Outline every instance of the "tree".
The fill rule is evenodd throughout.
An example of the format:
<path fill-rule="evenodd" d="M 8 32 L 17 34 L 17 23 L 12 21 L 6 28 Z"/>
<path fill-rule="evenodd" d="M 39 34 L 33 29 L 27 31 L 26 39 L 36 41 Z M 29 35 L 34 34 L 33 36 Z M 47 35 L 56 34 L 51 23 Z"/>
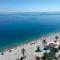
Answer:
<path fill-rule="evenodd" d="M 26 50 L 23 48 L 22 48 L 21 52 L 23 56 L 23 58 L 25 58 L 25 54 L 24 56 Z"/>
<path fill-rule="evenodd" d="M 57 39 L 60 37 L 56 36 L 55 37 L 56 41 L 54 42 L 57 42 Z"/>
<path fill-rule="evenodd" d="M 37 50 L 34 52 L 41 52 L 40 48 L 41 47 L 37 46 Z"/>
<path fill-rule="evenodd" d="M 47 44 L 46 39 L 47 38 L 43 39 L 42 43 L 44 44 L 44 49 L 46 46 L 46 42 Z"/>
<path fill-rule="evenodd" d="M 43 58 L 43 60 L 53 60 L 55 56 L 53 52 L 47 53 L 45 51 Z"/>
<path fill-rule="evenodd" d="M 57 53 L 58 51 L 58 49 L 56 48 L 52 48 L 51 52 Z"/>
<path fill-rule="evenodd" d="M 36 60 L 40 60 L 40 57 L 36 56 Z"/>
<path fill-rule="evenodd" d="M 60 46 L 59 44 L 58 50 L 60 50 Z"/>
<path fill-rule="evenodd" d="M 43 55 L 42 60 L 46 60 L 47 53 L 44 53 L 44 57 Z"/>

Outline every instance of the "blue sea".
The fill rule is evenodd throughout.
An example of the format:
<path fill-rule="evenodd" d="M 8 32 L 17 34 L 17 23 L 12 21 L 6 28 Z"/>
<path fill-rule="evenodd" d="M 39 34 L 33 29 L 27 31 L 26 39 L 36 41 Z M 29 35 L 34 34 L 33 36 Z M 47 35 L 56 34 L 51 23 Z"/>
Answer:
<path fill-rule="evenodd" d="M 55 13 L 41 12 L 36 13 L 38 12 L 26 12 L 24 13 L 0 13 L 0 50 L 7 48 L 9 48 L 13 46 L 20 45 L 18 44 L 23 44 L 30 41 L 39 39 L 41 37 L 44 35 L 46 35 L 50 33 L 56 32 L 60 32 L 60 13 Z"/>

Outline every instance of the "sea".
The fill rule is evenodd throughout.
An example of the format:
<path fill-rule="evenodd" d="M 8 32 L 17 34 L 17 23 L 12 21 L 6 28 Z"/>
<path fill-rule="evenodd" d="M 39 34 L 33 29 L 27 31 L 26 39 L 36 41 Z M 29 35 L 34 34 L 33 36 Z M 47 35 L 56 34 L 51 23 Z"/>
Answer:
<path fill-rule="evenodd" d="M 56 13 L 58 12 L 25 12 L 17 13 L 13 12 L 15 13 L 11 12 L 13 13 L 0 13 L 0 51 L 5 50 L 3 49 L 14 47 L 18 45 L 27 43 L 31 41 L 36 40 L 42 37 L 42 36 L 46 36 L 47 34 L 56 32 L 60 32 L 60 12 Z"/>

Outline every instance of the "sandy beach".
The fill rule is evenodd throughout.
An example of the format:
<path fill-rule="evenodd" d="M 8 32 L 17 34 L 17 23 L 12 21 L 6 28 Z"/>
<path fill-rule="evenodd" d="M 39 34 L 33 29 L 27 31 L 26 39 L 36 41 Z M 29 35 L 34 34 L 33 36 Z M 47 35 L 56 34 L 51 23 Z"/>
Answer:
<path fill-rule="evenodd" d="M 25 52 L 24 53 L 25 57 L 26 56 L 23 60 L 35 60 L 36 55 L 37 56 L 42 57 L 45 51 L 43 50 L 44 46 L 43 42 L 42 44 L 43 39 L 46 39 L 47 43 L 47 44 L 52 42 L 55 41 L 55 36 L 57 35 L 59 38 L 57 41 L 57 43 L 58 41 L 60 45 L 60 34 L 60 33 L 52 33 L 54 34 L 50 34 L 48 37 L 44 37 L 38 40 L 28 43 L 27 44 L 18 46 L 11 49 L 9 49 L 6 51 L 0 53 L 0 60 L 20 60 L 23 55 L 21 51 L 24 47 Z M 37 48 L 38 45 L 43 52 L 35 52 L 35 51 Z"/>

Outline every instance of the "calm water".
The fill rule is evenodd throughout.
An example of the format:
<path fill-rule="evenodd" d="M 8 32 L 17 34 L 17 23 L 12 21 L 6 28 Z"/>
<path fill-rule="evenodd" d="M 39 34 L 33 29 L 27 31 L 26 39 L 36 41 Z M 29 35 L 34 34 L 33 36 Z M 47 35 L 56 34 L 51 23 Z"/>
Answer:
<path fill-rule="evenodd" d="M 0 49 L 4 49 L 5 48 L 10 47 L 23 43 L 30 41 L 35 40 L 39 38 L 43 35 L 53 32 L 59 32 L 60 30 L 60 14 L 53 14 L 39 13 L 3 13 L 5 14 L 0 13 Z"/>

